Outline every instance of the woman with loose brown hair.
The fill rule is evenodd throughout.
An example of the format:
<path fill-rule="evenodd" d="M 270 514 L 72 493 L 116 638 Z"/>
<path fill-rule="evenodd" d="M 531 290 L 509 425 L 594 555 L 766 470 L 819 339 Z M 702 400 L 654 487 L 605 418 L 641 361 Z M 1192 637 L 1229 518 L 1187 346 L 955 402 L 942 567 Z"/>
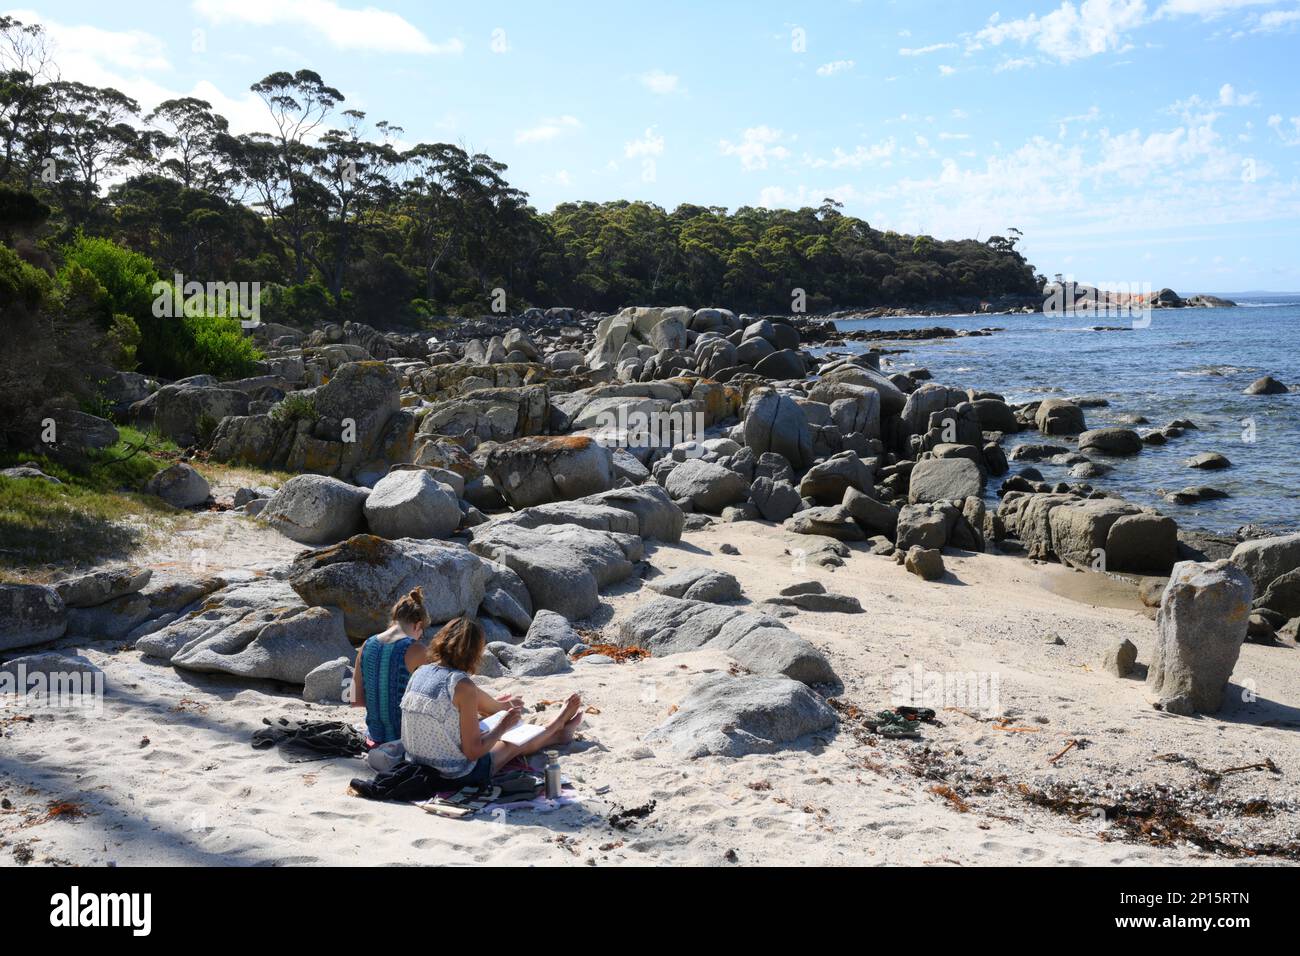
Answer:
<path fill-rule="evenodd" d="M 476 620 L 460 617 L 448 623 L 435 636 L 428 651 L 429 663 L 413 676 L 402 702 L 402 742 L 409 760 L 428 765 L 461 787 L 487 785 L 493 773 L 520 754 L 530 754 L 548 746 L 571 741 L 581 720 L 579 695 L 571 694 L 561 712 L 548 724 L 544 732 L 523 744 L 504 743 L 500 738 L 521 721 L 522 702 L 516 698 L 494 699 L 476 686 L 471 676 L 476 672 L 486 646 L 486 636 Z M 504 718 L 486 734 L 480 727 L 480 717 L 506 710 Z"/>
<path fill-rule="evenodd" d="M 368 744 L 372 749 L 371 767 L 387 770 L 400 759 L 401 702 L 412 674 L 428 661 L 427 647 L 421 641 L 431 621 L 425 608 L 422 588 L 416 587 L 396 602 L 390 613 L 391 624 L 388 629 L 367 639 L 358 651 L 353 674 L 352 705 L 366 708 Z"/>

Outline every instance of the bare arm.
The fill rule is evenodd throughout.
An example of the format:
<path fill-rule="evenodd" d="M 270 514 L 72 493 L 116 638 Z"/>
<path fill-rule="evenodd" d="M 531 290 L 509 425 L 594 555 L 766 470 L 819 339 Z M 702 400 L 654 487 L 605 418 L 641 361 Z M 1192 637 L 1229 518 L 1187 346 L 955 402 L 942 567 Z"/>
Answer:
<path fill-rule="evenodd" d="M 483 718 L 507 709 L 522 707 L 522 698 L 516 696 L 504 695 L 494 698 L 476 685 L 478 714 Z"/>
<path fill-rule="evenodd" d="M 414 641 L 407 649 L 405 655 L 405 662 L 408 672 L 412 674 L 419 668 L 429 663 L 429 657 L 428 648 L 418 641 Z"/>
<path fill-rule="evenodd" d="M 362 678 L 361 657 L 362 653 L 362 649 L 358 649 L 354 667 L 352 682 L 352 695 L 351 706 L 364 708 L 366 704 L 364 685 Z"/>
<path fill-rule="evenodd" d="M 518 710 L 511 709 L 491 732 L 483 734 L 479 726 L 479 696 L 482 692 L 468 678 L 460 682 L 453 695 L 453 701 L 458 710 L 460 725 L 461 749 L 466 758 L 475 761 L 490 751 L 504 733 L 520 721 Z"/>

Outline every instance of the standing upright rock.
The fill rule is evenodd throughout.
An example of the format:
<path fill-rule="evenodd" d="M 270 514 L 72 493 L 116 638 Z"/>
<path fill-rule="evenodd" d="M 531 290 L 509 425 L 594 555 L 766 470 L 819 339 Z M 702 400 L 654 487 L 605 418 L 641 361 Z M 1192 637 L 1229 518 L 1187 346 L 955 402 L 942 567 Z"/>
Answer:
<path fill-rule="evenodd" d="M 781 455 L 798 471 L 804 471 L 814 461 L 812 436 L 803 410 L 789 397 L 770 389 L 755 390 L 744 411 L 743 434 L 745 442 L 758 456 L 766 452 L 775 452 Z"/>
<path fill-rule="evenodd" d="M 1218 712 L 1222 704 L 1224 688 L 1233 671 L 1245 637 L 1253 594 L 1250 577 L 1231 561 L 1223 560 L 1211 563 L 1181 562 L 1175 566 L 1163 596 L 1157 619 L 1158 636 L 1147 680 L 1148 693 L 1169 712 L 1182 714 Z"/>

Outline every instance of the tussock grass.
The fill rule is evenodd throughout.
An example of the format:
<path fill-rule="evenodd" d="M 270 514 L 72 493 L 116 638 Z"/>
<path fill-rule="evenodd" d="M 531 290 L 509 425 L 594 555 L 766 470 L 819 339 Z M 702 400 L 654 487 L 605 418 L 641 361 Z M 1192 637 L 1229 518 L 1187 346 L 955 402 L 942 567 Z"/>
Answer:
<path fill-rule="evenodd" d="M 176 445 L 130 428 L 121 428 L 119 442 L 111 448 L 88 454 L 83 461 L 66 461 L 24 451 L 0 453 L 0 469 L 31 462 L 62 483 L 57 485 L 40 479 L 13 479 L 0 476 L 0 577 L 16 580 L 42 576 L 48 565 L 73 566 L 127 558 L 153 534 L 163 532 L 185 514 L 156 498 L 139 493 L 147 479 L 178 456 Z"/>

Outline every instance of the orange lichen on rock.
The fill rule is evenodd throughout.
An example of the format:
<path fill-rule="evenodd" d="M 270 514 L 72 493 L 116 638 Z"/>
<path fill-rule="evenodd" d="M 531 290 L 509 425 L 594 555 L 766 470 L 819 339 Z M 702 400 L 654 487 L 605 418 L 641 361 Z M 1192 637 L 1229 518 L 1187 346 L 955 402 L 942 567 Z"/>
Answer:
<path fill-rule="evenodd" d="M 599 654 L 610 657 L 618 663 L 622 663 L 641 660 L 652 656 L 649 651 L 636 645 L 622 646 L 605 643 L 593 645 L 575 655 L 577 659 L 594 654 Z"/>

